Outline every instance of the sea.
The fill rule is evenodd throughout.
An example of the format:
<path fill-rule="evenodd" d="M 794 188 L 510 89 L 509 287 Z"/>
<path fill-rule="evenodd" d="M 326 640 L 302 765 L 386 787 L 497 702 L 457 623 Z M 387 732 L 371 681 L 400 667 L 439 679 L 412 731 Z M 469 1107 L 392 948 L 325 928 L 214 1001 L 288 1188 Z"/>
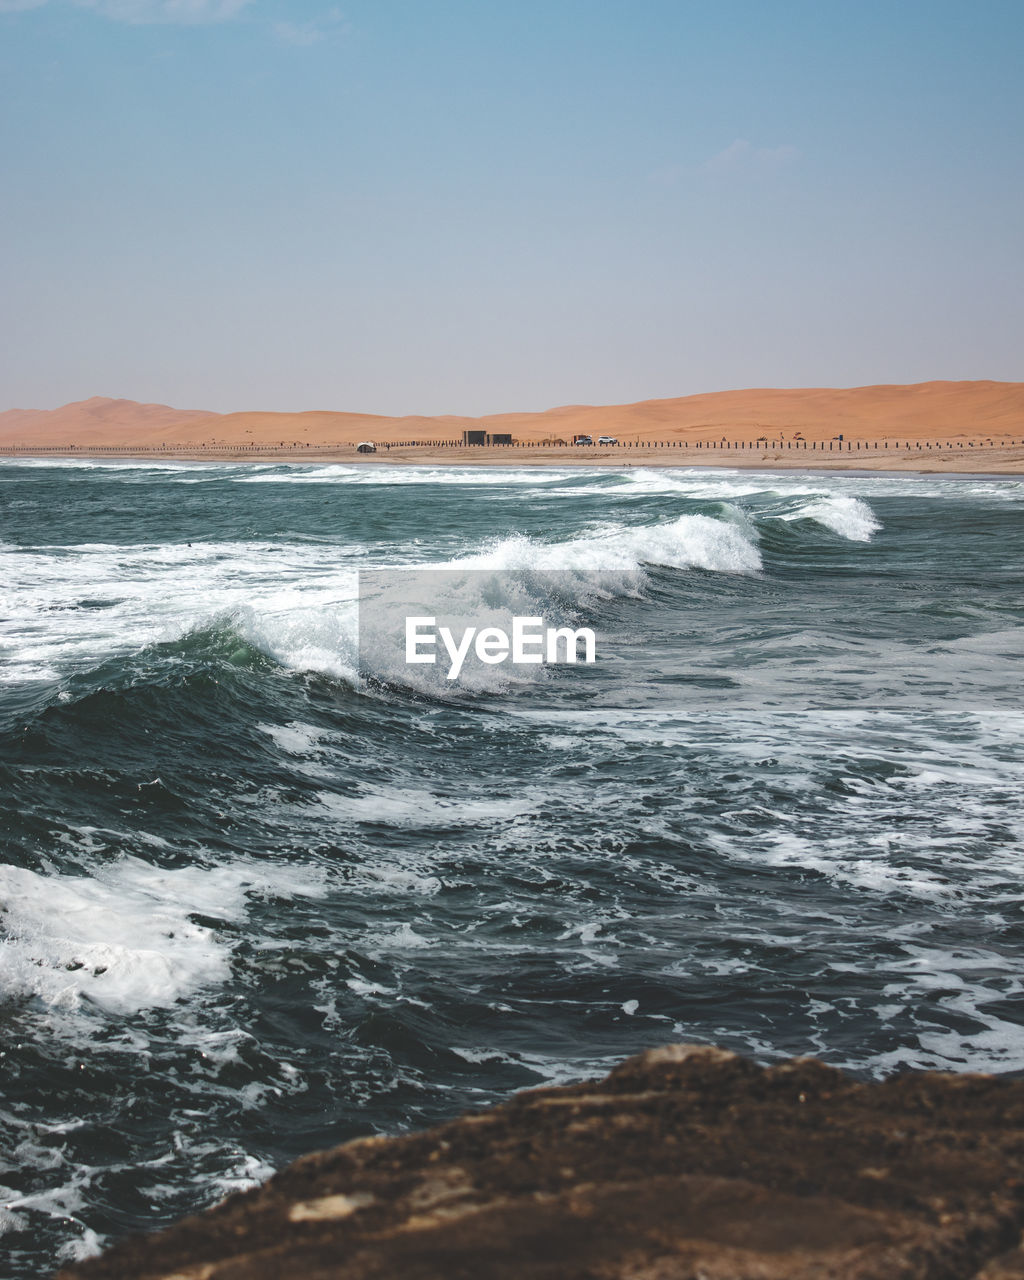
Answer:
<path fill-rule="evenodd" d="M 0 462 L 0 1274 L 38 1278 L 131 1232 L 151 1231 L 263 1180 L 301 1154 L 360 1136 L 420 1129 L 535 1087 L 598 1077 L 626 1056 L 669 1041 L 715 1043 L 765 1062 L 811 1054 L 864 1078 L 914 1069 L 1019 1073 L 1024 1069 L 1024 480 L 1009 478 L 627 467 L 478 467 L 19 460 Z M 360 633 L 362 582 L 385 570 L 456 574 L 465 610 L 511 591 L 526 612 L 595 628 L 596 663 L 533 667 L 527 676 L 480 664 L 469 687 L 404 675 Z"/>

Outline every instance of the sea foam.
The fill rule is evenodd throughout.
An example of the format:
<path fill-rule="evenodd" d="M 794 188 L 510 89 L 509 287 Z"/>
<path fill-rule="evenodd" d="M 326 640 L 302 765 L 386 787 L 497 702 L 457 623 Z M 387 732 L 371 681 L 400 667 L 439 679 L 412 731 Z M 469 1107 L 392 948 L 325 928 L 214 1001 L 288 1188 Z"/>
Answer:
<path fill-rule="evenodd" d="M 814 521 L 842 537 L 852 541 L 869 541 L 872 535 L 882 527 L 867 503 L 855 497 L 843 495 L 830 495 L 802 505 L 792 512 L 778 518 L 789 521 L 807 519 Z"/>
<path fill-rule="evenodd" d="M 257 868 L 241 861 L 214 867 L 160 868 L 130 855 L 112 863 L 97 865 L 90 876 L 41 872 L 0 864 L 0 921 L 5 936 L 0 944 L 0 989 L 7 998 L 35 998 L 53 1010 L 72 1012 L 92 1007 L 119 1014 L 170 1006 L 207 985 L 225 981 L 230 973 L 230 944 L 209 924 L 199 924 L 194 917 L 231 923 L 244 917 L 248 894 L 273 892 L 275 882 L 285 895 L 322 893 L 322 881 L 312 874 L 290 875 L 286 867 Z"/>

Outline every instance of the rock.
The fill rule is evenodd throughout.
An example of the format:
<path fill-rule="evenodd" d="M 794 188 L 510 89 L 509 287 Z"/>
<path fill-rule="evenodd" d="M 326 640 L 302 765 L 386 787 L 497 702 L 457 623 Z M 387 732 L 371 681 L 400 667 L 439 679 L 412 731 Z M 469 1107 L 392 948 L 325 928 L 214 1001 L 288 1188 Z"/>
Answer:
<path fill-rule="evenodd" d="M 521 1093 L 505 1104 L 408 1137 L 361 1139 L 299 1160 L 264 1184 L 156 1235 L 125 1240 L 100 1257 L 66 1268 L 57 1280 L 475 1280 L 872 1280 L 1024 1280 L 1024 1081 L 978 1075 L 907 1073 L 882 1082 L 863 1083 L 810 1059 L 765 1068 L 717 1048 L 673 1044 L 629 1059 L 598 1082 Z"/>

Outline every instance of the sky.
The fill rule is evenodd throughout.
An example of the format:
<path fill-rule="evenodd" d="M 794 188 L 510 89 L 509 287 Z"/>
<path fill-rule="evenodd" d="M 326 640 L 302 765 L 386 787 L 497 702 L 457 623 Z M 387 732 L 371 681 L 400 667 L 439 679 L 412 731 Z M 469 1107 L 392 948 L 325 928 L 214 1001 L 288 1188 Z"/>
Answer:
<path fill-rule="evenodd" d="M 248 409 L 480 414 L 579 403 L 616 403 L 743 387 L 842 386 L 941 379 L 1024 380 L 1024 4 L 1017 0 L 514 0 L 0 0 L 0 408 L 49 408 L 97 394 L 221 411 Z"/>

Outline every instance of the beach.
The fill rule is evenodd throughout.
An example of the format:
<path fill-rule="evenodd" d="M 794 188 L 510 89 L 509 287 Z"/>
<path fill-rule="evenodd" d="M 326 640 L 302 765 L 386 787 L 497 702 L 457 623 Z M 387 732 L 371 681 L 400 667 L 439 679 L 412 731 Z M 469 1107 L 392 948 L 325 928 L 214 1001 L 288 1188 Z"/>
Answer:
<path fill-rule="evenodd" d="M 3 336 L 0 363 L 0 1280 L 452 1277 L 905 1276 L 1024 1276 L 1014 1108 L 1024 1102 L 1024 785 L 1024 259 L 1021 237 L 1024 5 L 284 5 L 242 0 L 0 0 Z"/>
<path fill-rule="evenodd" d="M 837 389 L 731 391 L 614 406 L 567 406 L 536 413 L 507 413 L 478 418 L 447 416 L 388 416 L 341 412 L 215 414 L 99 397 L 50 411 L 16 410 L 0 413 L 0 450 L 11 456 L 165 457 L 196 460 L 266 460 L 451 465 L 542 465 L 716 467 L 1019 474 L 1024 472 L 1024 384 L 974 381 Z M 513 443 L 464 444 L 465 432 L 512 439 Z M 373 443 L 376 454 L 357 453 L 361 442 Z M 583 434 L 595 444 L 573 444 Z M 610 435 L 617 444 L 597 443 Z"/>

